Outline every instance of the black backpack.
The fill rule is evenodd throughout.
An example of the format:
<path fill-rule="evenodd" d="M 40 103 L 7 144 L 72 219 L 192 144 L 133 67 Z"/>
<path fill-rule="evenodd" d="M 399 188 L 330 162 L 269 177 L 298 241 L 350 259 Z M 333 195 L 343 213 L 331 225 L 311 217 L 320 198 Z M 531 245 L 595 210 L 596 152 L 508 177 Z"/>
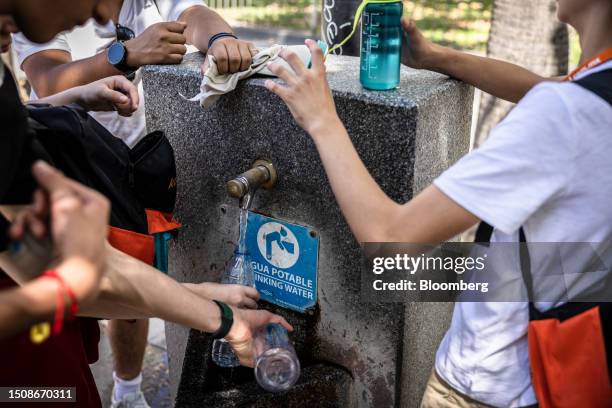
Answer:
<path fill-rule="evenodd" d="M 145 209 L 152 209 L 166 213 L 173 213 L 176 197 L 176 170 L 173 150 L 163 132 L 154 132 L 144 137 L 131 151 L 124 142 L 111 134 L 82 108 L 77 106 L 52 107 L 44 105 L 28 105 L 30 127 L 35 134 L 32 148 L 36 157 L 44 159 L 61 170 L 69 177 L 100 192 L 112 202 L 111 226 L 145 234 L 149 233 Z"/>
<path fill-rule="evenodd" d="M 532 383 L 540 407 L 577 406 L 576 402 L 589 407 L 607 407 L 612 397 L 612 303 L 598 302 L 568 302 L 545 311 L 538 310 L 534 305 L 535 300 L 530 255 L 524 230 L 521 226 L 519 231 L 520 249 L 520 268 L 529 299 L 529 316 L 528 343 Z M 612 106 L 612 68 L 588 76 L 574 83 L 586 89 L 606 101 Z M 486 246 L 490 241 L 494 227 L 482 221 L 476 233 L 475 242 Z M 610 294 L 608 286 L 603 285 L 607 290 Z"/>

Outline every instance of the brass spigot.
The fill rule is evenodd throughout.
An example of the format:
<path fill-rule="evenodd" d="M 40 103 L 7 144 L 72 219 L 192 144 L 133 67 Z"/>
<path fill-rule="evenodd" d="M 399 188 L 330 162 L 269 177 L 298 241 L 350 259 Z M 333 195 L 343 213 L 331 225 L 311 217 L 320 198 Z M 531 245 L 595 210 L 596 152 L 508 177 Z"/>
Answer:
<path fill-rule="evenodd" d="M 254 162 L 252 168 L 233 179 L 227 182 L 226 186 L 228 194 L 233 197 L 241 200 L 241 208 L 248 208 L 250 204 L 251 198 L 254 191 L 261 187 L 265 189 L 270 189 L 274 187 L 277 181 L 277 173 L 275 168 L 271 161 L 263 159 L 259 159 Z"/>

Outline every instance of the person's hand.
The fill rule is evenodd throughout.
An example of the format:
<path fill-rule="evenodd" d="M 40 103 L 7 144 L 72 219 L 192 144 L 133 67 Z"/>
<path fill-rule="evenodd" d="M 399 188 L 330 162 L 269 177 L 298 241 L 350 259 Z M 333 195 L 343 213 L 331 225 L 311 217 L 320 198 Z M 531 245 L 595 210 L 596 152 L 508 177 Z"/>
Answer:
<path fill-rule="evenodd" d="M 30 232 L 38 240 L 50 234 L 58 260 L 58 270 L 80 300 L 96 292 L 106 261 L 106 246 L 107 226 L 109 221 L 110 205 L 107 199 L 97 192 L 65 177 L 62 173 L 40 160 L 33 167 L 33 174 L 41 188 L 35 192 L 33 204 L 26 210 L 19 214 L 9 230 L 10 239 L 17 241 L 21 240 L 26 232 Z"/>
<path fill-rule="evenodd" d="M 279 55 L 288 62 L 294 73 L 279 64 L 272 63 L 268 66 L 269 70 L 285 82 L 285 85 L 268 79 L 265 83 L 266 88 L 278 95 L 286 104 L 298 124 L 311 135 L 318 131 L 326 128 L 329 124 L 339 121 L 333 97 L 326 78 L 323 51 L 313 40 L 305 40 L 312 56 L 312 68 L 308 69 L 295 53 L 285 49 Z"/>
<path fill-rule="evenodd" d="M 234 322 L 228 334 L 225 339 L 230 343 L 242 366 L 253 367 L 254 363 L 253 348 L 253 337 L 257 330 L 271 323 L 276 323 L 280 324 L 288 330 L 293 332 L 293 327 L 282 317 L 263 310 L 257 310 L 239 309 L 232 307 L 234 318 Z"/>
<path fill-rule="evenodd" d="M 419 69 L 430 69 L 434 67 L 436 58 L 439 56 L 440 52 L 443 48 L 427 40 L 417 27 L 414 21 L 402 18 L 402 25 L 406 38 L 408 46 L 407 51 L 402 53 L 402 63 L 412 68 Z"/>
<path fill-rule="evenodd" d="M 162 64 L 180 64 L 187 51 L 186 45 L 186 39 L 184 32 L 187 26 L 184 22 L 162 22 L 150 26 L 140 35 L 135 38 L 125 42 L 125 46 L 128 52 L 127 61 L 127 65 L 133 68 L 139 68 L 145 65 Z"/>
<path fill-rule="evenodd" d="M 134 84 L 126 78 L 122 76 L 114 76 L 99 80 L 95 82 L 75 88 L 74 91 L 77 98 L 76 102 L 89 111 L 117 111 L 119 115 L 129 117 L 138 109 L 139 103 L 139 95 L 138 90 Z"/>
<path fill-rule="evenodd" d="M 185 287 L 199 296 L 208 299 L 214 299 L 235 307 L 257 309 L 257 302 L 260 297 L 258 291 L 254 288 L 242 285 L 205 282 L 200 284 L 186 283 L 183 284 Z"/>
<path fill-rule="evenodd" d="M 4 53 L 8 52 L 12 41 L 11 33 L 18 32 L 18 29 L 13 19 L 10 15 L 0 15 L 0 53 Z"/>
<path fill-rule="evenodd" d="M 235 39 L 232 37 L 223 37 L 213 42 L 206 55 L 212 55 L 215 59 L 219 74 L 227 74 L 239 72 L 247 70 L 252 65 L 252 57 L 256 55 L 257 51 L 253 43 Z M 208 58 L 206 58 L 201 69 L 204 74 L 208 67 Z"/>

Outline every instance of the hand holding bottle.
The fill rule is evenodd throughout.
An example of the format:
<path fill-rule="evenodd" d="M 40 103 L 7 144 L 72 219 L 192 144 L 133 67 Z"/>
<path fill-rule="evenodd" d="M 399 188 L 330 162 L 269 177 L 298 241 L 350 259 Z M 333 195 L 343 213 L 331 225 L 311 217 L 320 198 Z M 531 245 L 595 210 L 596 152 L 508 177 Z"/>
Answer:
<path fill-rule="evenodd" d="M 412 68 L 419 69 L 434 69 L 437 65 L 437 61 L 443 56 L 445 48 L 433 43 L 425 38 L 421 31 L 417 27 L 414 21 L 403 18 L 401 22 L 406 38 L 408 46 L 407 51 L 402 54 L 402 63 Z"/>
<path fill-rule="evenodd" d="M 293 327 L 282 317 L 263 310 L 255 310 L 239 309 L 232 307 L 234 315 L 234 322 L 228 334 L 225 338 L 230 344 L 243 366 L 254 367 L 254 337 L 258 330 L 271 323 L 277 323 L 281 325 L 289 331 L 293 331 Z"/>

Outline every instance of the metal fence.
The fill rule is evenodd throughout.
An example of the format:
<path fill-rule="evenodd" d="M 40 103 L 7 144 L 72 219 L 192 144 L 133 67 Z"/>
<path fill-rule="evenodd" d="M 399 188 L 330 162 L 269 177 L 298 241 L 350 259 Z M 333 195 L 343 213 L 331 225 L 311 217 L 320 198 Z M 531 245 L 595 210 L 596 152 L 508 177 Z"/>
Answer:
<path fill-rule="evenodd" d="M 204 0 L 208 7 L 215 8 L 236 8 L 253 7 L 255 1 L 251 0 Z"/>

